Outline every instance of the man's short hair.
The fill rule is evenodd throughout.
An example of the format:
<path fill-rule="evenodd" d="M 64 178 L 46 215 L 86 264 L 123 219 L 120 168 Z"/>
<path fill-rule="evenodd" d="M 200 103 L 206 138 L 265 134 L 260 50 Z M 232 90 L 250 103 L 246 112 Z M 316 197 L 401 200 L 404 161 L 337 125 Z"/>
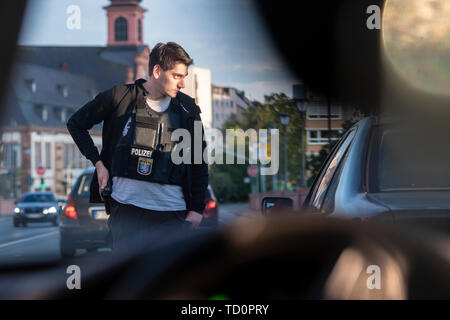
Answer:
<path fill-rule="evenodd" d="M 169 70 L 175 67 L 176 63 L 182 63 L 189 67 L 193 62 L 193 61 L 188 54 L 181 46 L 174 42 L 168 42 L 167 44 L 161 43 L 156 44 L 152 50 L 150 55 L 149 68 L 149 72 L 152 76 L 154 66 L 158 64 L 165 71 Z"/>

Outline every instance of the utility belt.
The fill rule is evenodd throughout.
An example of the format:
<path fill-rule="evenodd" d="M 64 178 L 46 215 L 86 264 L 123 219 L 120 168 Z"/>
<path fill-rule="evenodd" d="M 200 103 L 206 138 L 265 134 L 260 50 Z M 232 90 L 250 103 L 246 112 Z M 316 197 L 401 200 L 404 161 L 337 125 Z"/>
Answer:
<path fill-rule="evenodd" d="M 112 162 L 112 175 L 115 176 L 163 184 L 182 185 L 186 168 L 185 164 L 175 165 L 171 159 L 171 153 L 177 146 L 177 141 L 171 141 L 171 135 L 174 130 L 180 127 L 180 117 L 177 113 L 171 112 L 166 112 L 168 113 L 159 117 L 140 116 L 139 114 L 133 113 L 130 117 L 122 132 L 122 136 L 117 143 Z"/>

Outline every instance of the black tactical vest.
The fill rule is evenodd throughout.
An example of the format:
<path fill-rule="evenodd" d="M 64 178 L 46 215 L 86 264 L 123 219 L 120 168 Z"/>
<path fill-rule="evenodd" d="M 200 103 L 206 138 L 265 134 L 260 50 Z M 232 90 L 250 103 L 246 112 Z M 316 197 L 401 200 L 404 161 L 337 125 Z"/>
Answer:
<path fill-rule="evenodd" d="M 176 105 L 171 102 L 166 111 L 161 113 L 156 112 L 146 105 L 142 107 L 136 105 L 125 126 L 122 131 L 122 135 L 116 146 L 112 162 L 112 176 L 122 177 L 151 182 L 155 182 L 163 184 L 182 185 L 186 168 L 184 164 L 175 165 L 171 159 L 171 153 L 177 145 L 178 141 L 171 141 L 171 136 L 173 131 L 179 128 L 184 128 L 184 119 Z"/>

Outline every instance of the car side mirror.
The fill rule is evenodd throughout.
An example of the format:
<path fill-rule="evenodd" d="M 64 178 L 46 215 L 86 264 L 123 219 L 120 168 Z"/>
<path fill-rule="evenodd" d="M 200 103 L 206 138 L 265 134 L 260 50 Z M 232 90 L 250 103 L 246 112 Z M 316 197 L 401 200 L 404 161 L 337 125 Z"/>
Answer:
<path fill-rule="evenodd" d="M 263 215 L 268 215 L 278 211 L 281 211 L 292 210 L 294 205 L 294 201 L 290 198 L 282 197 L 264 197 L 262 201 L 262 211 Z"/>

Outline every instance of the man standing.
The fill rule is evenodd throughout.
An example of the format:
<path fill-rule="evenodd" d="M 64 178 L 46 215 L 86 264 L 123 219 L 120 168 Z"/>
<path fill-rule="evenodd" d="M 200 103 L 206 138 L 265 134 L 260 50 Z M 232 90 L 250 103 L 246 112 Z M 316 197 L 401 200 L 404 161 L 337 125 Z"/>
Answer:
<path fill-rule="evenodd" d="M 77 111 L 67 122 L 68 129 L 81 153 L 95 165 L 96 169 L 91 185 L 90 202 L 104 202 L 110 216 L 108 223 L 111 230 L 114 249 L 121 248 L 129 250 L 129 240 L 139 243 L 145 242 L 146 246 L 155 244 L 167 237 L 167 230 L 180 230 L 182 226 L 188 225 L 192 228 L 198 228 L 201 222 L 208 182 L 208 170 L 206 162 L 194 163 L 194 154 L 199 152 L 203 155 L 206 144 L 202 138 L 201 150 L 196 150 L 194 141 L 194 123 L 200 120 L 200 109 L 192 98 L 180 92 L 184 86 L 184 80 L 193 61 L 182 47 L 175 43 L 171 42 L 165 44 L 159 43 L 151 50 L 149 66 L 149 80 L 140 79 L 129 85 L 117 85 L 110 89 L 101 93 Z M 188 130 L 191 136 L 190 163 L 174 164 L 171 159 L 171 152 L 180 152 L 177 148 L 180 141 L 172 141 L 171 136 L 172 132 L 180 128 Z M 103 122 L 102 139 L 102 149 L 100 155 L 88 132 L 94 125 Z M 111 196 L 104 199 L 101 192 L 112 188 Z"/>

